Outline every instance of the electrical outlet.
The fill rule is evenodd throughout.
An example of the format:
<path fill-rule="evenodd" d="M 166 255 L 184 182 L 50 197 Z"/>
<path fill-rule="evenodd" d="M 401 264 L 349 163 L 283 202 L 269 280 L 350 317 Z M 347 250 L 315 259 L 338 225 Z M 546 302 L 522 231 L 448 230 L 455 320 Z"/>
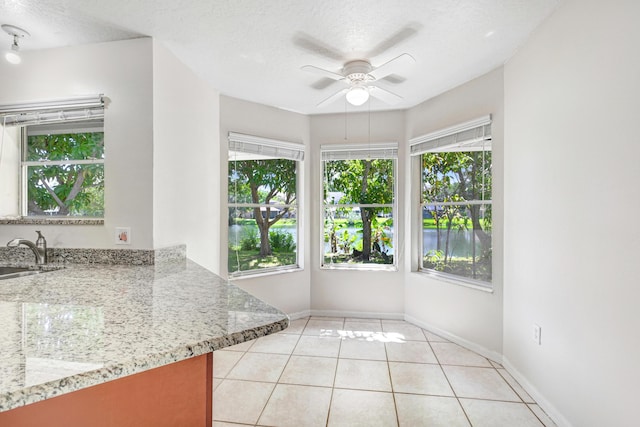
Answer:
<path fill-rule="evenodd" d="M 131 243 L 131 231 L 130 227 L 116 227 L 115 230 L 115 244 L 122 245 L 130 245 Z"/>
<path fill-rule="evenodd" d="M 539 345 L 541 345 L 541 328 L 539 325 L 535 324 L 533 326 L 533 335 L 532 337 L 535 342 Z"/>

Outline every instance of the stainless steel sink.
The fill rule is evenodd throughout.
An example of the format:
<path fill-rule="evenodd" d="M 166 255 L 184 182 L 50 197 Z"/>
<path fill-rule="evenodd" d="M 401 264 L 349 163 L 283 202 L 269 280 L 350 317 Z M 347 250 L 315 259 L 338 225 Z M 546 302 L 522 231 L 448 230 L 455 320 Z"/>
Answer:
<path fill-rule="evenodd" d="M 0 266 L 0 280 L 36 274 L 43 272 L 43 271 L 37 269 L 33 269 L 26 267 L 14 267 Z"/>

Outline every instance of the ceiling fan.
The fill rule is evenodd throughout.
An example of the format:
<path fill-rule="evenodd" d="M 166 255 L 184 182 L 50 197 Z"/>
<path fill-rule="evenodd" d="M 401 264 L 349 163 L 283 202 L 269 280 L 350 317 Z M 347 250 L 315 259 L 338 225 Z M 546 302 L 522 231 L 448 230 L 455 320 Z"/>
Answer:
<path fill-rule="evenodd" d="M 349 103 L 356 106 L 364 104 L 372 96 L 381 100 L 391 105 L 395 105 L 403 99 L 400 95 L 376 85 L 375 82 L 393 74 L 401 72 L 416 61 L 409 53 L 404 53 L 377 67 L 372 66 L 368 60 L 353 60 L 345 63 L 340 73 L 335 72 L 311 65 L 305 65 L 300 69 L 310 72 L 338 81 L 345 83 L 346 87 L 334 93 L 316 105 L 320 107 L 330 104 L 344 95 Z"/>

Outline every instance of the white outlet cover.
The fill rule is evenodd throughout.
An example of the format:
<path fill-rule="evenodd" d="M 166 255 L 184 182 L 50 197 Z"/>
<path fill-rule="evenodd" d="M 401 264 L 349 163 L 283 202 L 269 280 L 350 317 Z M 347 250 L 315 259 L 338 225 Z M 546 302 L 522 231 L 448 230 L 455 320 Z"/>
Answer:
<path fill-rule="evenodd" d="M 116 227 L 115 230 L 115 244 L 120 245 L 130 245 L 131 243 L 131 231 L 130 227 Z"/>
<path fill-rule="evenodd" d="M 541 345 L 541 328 L 539 325 L 535 324 L 533 326 L 533 335 L 532 337 L 535 342 L 539 345 Z"/>

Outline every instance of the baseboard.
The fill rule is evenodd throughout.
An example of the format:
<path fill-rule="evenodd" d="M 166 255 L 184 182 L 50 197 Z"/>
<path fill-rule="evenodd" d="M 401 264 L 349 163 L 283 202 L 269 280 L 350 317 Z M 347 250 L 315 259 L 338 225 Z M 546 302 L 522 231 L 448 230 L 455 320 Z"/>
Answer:
<path fill-rule="evenodd" d="M 404 315 L 406 321 L 422 328 L 484 356 L 493 361 L 501 364 L 536 402 L 541 409 L 553 420 L 558 427 L 572 427 L 571 423 L 564 418 L 560 412 L 534 387 L 529 382 L 502 354 L 490 350 L 482 346 L 441 329 L 408 315 Z"/>
<path fill-rule="evenodd" d="M 549 402 L 540 391 L 531 384 L 510 362 L 507 358 L 503 357 L 503 361 L 502 363 L 505 368 L 512 376 L 537 403 L 554 422 L 559 427 L 572 427 L 572 424 L 558 411 L 556 407 Z"/>
<path fill-rule="evenodd" d="M 445 330 L 443 330 L 406 314 L 404 316 L 404 320 L 442 337 L 450 341 L 460 345 L 481 355 L 497 363 L 502 363 L 503 358 L 500 353 L 490 350 L 478 344 L 455 335 Z"/>
<path fill-rule="evenodd" d="M 311 315 L 311 310 L 303 310 L 303 311 L 291 313 L 288 313 L 290 320 L 295 320 L 303 318 L 308 317 Z"/>
<path fill-rule="evenodd" d="M 328 317 L 342 317 L 372 319 L 397 320 L 404 320 L 475 352 L 497 363 L 502 364 L 505 368 L 524 389 L 556 424 L 559 427 L 572 427 L 571 423 L 533 386 L 529 382 L 502 354 L 488 349 L 480 345 L 429 324 L 406 314 L 364 312 L 333 310 L 306 310 L 288 314 L 291 320 L 294 320 L 311 316 Z"/>
<path fill-rule="evenodd" d="M 333 317 L 352 318 L 373 319 L 396 320 L 404 320 L 404 314 L 368 312 L 352 311 L 330 310 L 304 310 L 298 312 L 288 313 L 289 318 L 292 320 L 313 316 L 322 317 Z"/>
<path fill-rule="evenodd" d="M 327 317 L 336 317 L 353 318 L 372 319 L 395 320 L 404 320 L 404 314 L 398 313 L 385 313 L 369 312 L 353 311 L 331 310 L 310 310 L 312 316 Z"/>

